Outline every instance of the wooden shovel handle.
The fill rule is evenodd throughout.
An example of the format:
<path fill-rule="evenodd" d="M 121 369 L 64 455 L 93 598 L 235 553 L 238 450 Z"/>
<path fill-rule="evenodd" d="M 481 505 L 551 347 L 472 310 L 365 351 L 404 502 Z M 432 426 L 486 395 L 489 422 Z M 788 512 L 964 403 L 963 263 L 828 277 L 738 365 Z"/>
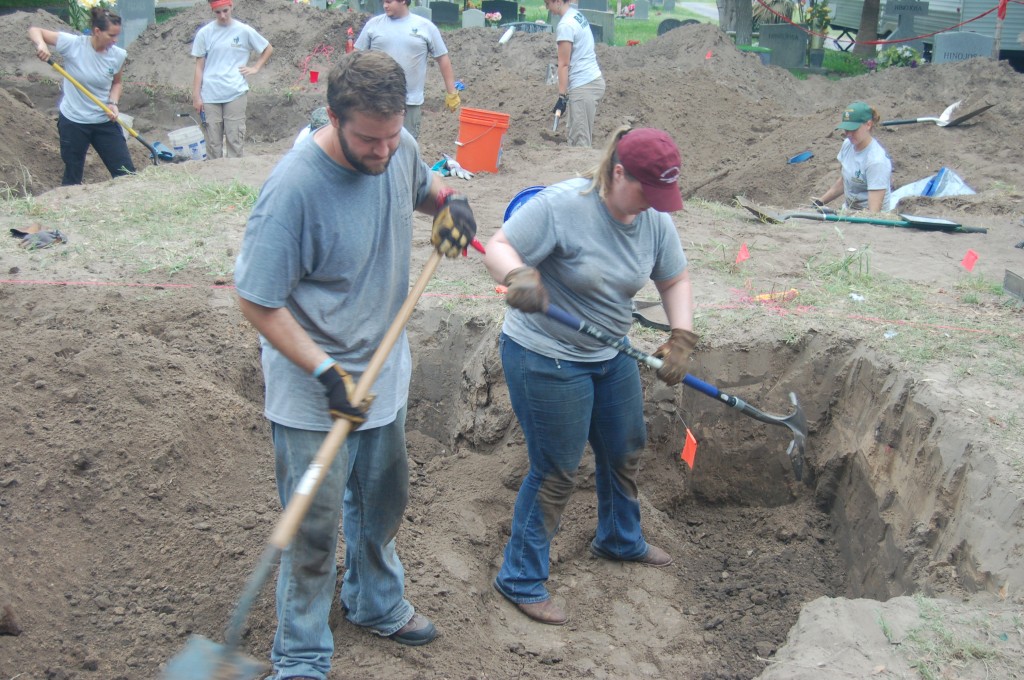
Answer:
<path fill-rule="evenodd" d="M 353 427 L 353 422 L 343 419 L 336 419 L 320 448 L 296 487 L 269 540 L 270 544 L 282 551 L 288 547 L 298 530 L 327 471 Z M 418 301 L 441 261 L 442 255 L 435 250 L 428 260 L 421 275 L 414 285 L 360 378 L 353 394 L 352 402 L 358 404 L 368 396 L 374 382 L 411 316 Z"/>

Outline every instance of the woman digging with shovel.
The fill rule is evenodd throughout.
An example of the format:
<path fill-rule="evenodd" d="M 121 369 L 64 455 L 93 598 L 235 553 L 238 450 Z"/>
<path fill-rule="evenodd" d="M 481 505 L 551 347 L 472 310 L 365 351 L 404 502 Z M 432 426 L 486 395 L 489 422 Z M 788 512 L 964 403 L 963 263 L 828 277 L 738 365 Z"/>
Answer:
<path fill-rule="evenodd" d="M 115 12 L 99 7 L 90 9 L 91 35 L 76 35 L 34 27 L 28 28 L 28 38 L 34 45 L 40 60 L 47 62 L 51 59 L 50 46 L 63 56 L 66 72 L 107 105 L 109 114 L 76 87 L 64 84 L 57 127 L 59 132 L 61 157 L 65 166 L 61 185 L 74 185 L 82 183 L 86 155 L 91 144 L 113 178 L 136 172 L 118 120 L 118 105 L 122 90 L 122 71 L 127 52 L 115 44 L 121 32 L 121 18 Z"/>
<path fill-rule="evenodd" d="M 835 129 L 842 130 L 845 138 L 837 157 L 841 167 L 841 175 L 826 192 L 811 201 L 820 208 L 841 196 L 845 197 L 844 210 L 866 210 L 872 213 L 879 213 L 888 208 L 889 197 L 891 190 L 892 162 L 887 152 L 871 134 L 880 119 L 879 114 L 865 102 L 854 102 L 844 110 L 841 121 Z"/>
<path fill-rule="evenodd" d="M 684 252 L 669 212 L 683 208 L 678 185 L 680 158 L 675 142 L 662 130 L 619 128 L 612 137 L 598 167 L 583 178 L 569 180 L 545 189 L 516 211 L 488 243 L 484 262 L 493 277 L 507 286 L 507 310 L 500 338 L 500 350 L 511 402 L 526 439 L 530 467 L 518 493 L 503 565 L 493 586 L 529 618 L 549 625 L 563 625 L 569 617 L 551 598 L 545 586 L 548 579 L 550 545 L 572 492 L 586 442 L 590 442 L 595 454 L 599 522 L 589 551 L 599 558 L 664 568 L 673 562 L 669 553 L 647 542 L 641 530 L 637 482 L 640 458 L 646 442 L 641 383 L 636 361 L 545 316 L 549 302 L 593 322 L 619 339 L 632 325 L 632 298 L 649 278 L 655 282 L 672 329 L 671 336 L 655 353 L 665 361 L 657 376 L 670 386 L 681 382 L 698 337 L 692 331 L 692 291 Z"/>

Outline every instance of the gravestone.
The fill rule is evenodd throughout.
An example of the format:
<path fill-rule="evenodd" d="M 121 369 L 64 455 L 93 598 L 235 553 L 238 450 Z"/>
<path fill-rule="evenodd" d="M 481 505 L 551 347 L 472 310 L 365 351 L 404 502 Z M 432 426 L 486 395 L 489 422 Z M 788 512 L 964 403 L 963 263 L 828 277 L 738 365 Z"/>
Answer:
<path fill-rule="evenodd" d="M 664 0 L 663 8 L 663 12 L 667 13 L 674 11 L 675 5 L 675 0 Z"/>
<path fill-rule="evenodd" d="M 579 0 L 577 9 L 582 10 L 586 9 L 587 10 L 607 12 L 608 10 L 608 0 Z"/>
<path fill-rule="evenodd" d="M 611 12 L 602 12 L 590 10 L 580 10 L 580 12 L 588 21 L 596 43 L 602 42 L 609 45 L 613 45 L 614 39 L 615 15 Z"/>
<path fill-rule="evenodd" d="M 759 46 L 771 49 L 771 65 L 787 68 L 805 67 L 808 41 L 808 35 L 798 27 L 787 24 L 763 24 L 760 28 Z"/>
<path fill-rule="evenodd" d="M 349 0 L 349 8 L 354 12 L 368 13 L 374 15 L 379 15 L 384 13 L 382 0 Z"/>
<path fill-rule="evenodd" d="M 501 14 L 502 18 L 499 24 L 501 25 L 518 21 L 518 3 L 507 0 L 484 0 L 481 4 L 481 9 L 485 14 L 489 13 L 498 12 Z"/>
<path fill-rule="evenodd" d="M 414 6 L 409 9 L 411 13 L 422 17 L 428 20 L 432 20 L 432 10 L 428 7 Z"/>
<path fill-rule="evenodd" d="M 898 17 L 897 29 L 888 36 L 887 40 L 894 41 L 915 37 L 919 34 L 914 27 L 914 18 L 918 16 L 927 16 L 929 12 L 929 3 L 916 0 L 887 0 L 884 6 L 884 16 L 893 17 Z M 913 40 L 902 43 L 911 47 L 919 52 L 924 52 L 924 40 Z"/>
<path fill-rule="evenodd" d="M 460 25 L 460 20 L 459 10 L 460 8 L 459 3 L 442 1 L 435 1 L 430 3 L 430 9 L 432 13 L 432 22 L 436 25 Z"/>
<path fill-rule="evenodd" d="M 122 29 L 117 41 L 117 45 L 126 49 L 148 26 L 156 23 L 155 14 L 155 0 L 118 0 L 116 4 L 115 9 L 122 19 Z"/>
<path fill-rule="evenodd" d="M 462 18 L 462 28 L 471 28 L 484 27 L 485 23 L 484 12 L 477 9 L 467 9 L 463 11 Z"/>
<path fill-rule="evenodd" d="M 649 17 L 649 9 L 650 3 L 646 0 L 634 0 L 634 12 L 633 19 L 646 21 Z"/>
<path fill-rule="evenodd" d="M 976 57 L 992 57 L 994 40 L 992 37 L 972 32 L 944 32 L 936 35 L 932 55 L 932 63 L 936 64 L 950 62 L 963 61 Z"/>
<path fill-rule="evenodd" d="M 659 36 L 663 35 L 669 31 L 679 27 L 683 25 L 682 21 L 674 18 L 667 18 L 660 22 L 657 28 L 657 35 Z"/>

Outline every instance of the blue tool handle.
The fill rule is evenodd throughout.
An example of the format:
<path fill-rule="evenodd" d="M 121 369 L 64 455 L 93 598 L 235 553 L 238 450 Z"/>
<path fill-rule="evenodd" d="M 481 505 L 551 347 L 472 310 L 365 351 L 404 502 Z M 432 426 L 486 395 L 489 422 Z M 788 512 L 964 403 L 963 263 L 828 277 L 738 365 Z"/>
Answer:
<path fill-rule="evenodd" d="M 563 309 L 554 304 L 549 304 L 545 315 L 591 337 L 656 370 L 662 367 L 663 361 L 630 345 L 624 338 L 615 338 L 589 323 L 582 321 Z M 722 398 L 720 391 L 714 386 L 691 375 L 686 374 L 682 382 L 686 385 L 716 399 Z"/>

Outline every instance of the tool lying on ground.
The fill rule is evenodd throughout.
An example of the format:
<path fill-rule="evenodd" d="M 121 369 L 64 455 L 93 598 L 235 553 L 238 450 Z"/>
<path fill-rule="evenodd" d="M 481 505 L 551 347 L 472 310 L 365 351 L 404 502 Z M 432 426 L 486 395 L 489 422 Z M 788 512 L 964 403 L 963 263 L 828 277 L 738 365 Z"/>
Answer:
<path fill-rule="evenodd" d="M 82 85 L 51 58 L 46 61 L 51 66 L 86 96 L 99 106 L 106 114 L 112 115 L 112 111 L 93 94 Z M 163 152 L 159 151 L 151 144 L 142 137 L 133 129 L 118 117 L 117 121 L 129 134 L 150 150 L 154 165 L 158 165 L 158 157 L 164 160 L 172 160 L 173 154 L 166 156 L 166 148 Z"/>
<path fill-rule="evenodd" d="M 899 214 L 899 220 L 870 217 L 858 217 L 820 212 L 796 212 L 778 213 L 752 204 L 743 197 L 736 197 L 737 203 L 764 222 L 771 224 L 779 224 L 791 218 L 821 221 L 869 224 L 881 226 L 902 227 L 931 231 L 938 231 L 958 233 L 987 233 L 987 228 L 965 226 L 946 219 L 917 216 L 906 214 Z"/>
<path fill-rule="evenodd" d="M 765 423 L 787 427 L 792 431 L 794 438 L 787 450 L 796 480 L 803 479 L 804 457 L 808 432 L 806 419 L 794 392 L 789 395 L 794 411 L 787 416 L 775 416 L 763 412 L 739 398 L 722 392 L 716 387 L 688 374 L 683 377 L 683 384 L 740 411 L 745 415 Z M 545 315 L 599 341 L 656 370 L 662 367 L 662 360 L 654 357 L 630 345 L 623 339 L 614 338 L 593 325 L 580 320 L 556 305 L 550 303 Z"/>
<path fill-rule="evenodd" d="M 903 119 L 884 121 L 880 122 L 882 126 L 891 126 L 924 122 L 933 122 L 940 127 L 954 127 L 986 111 L 994 106 L 994 104 L 987 104 L 981 107 L 951 119 L 953 113 L 958 109 L 962 102 L 957 101 L 945 109 L 939 117 L 922 117 L 910 119 Z"/>
<path fill-rule="evenodd" d="M 237 607 L 229 622 L 224 646 L 194 634 L 187 643 L 185 649 L 169 661 L 164 674 L 165 680 L 248 680 L 267 668 L 265 664 L 240 652 L 239 645 L 248 612 L 282 553 L 291 543 L 337 453 L 354 427 L 350 420 L 339 418 L 334 423 L 314 458 L 307 468 L 277 523 L 254 571 L 247 582 Z M 392 349 L 401 335 L 418 301 L 437 268 L 443 256 L 435 249 L 359 380 L 349 402 L 360 405 L 368 398 L 371 388 Z"/>

